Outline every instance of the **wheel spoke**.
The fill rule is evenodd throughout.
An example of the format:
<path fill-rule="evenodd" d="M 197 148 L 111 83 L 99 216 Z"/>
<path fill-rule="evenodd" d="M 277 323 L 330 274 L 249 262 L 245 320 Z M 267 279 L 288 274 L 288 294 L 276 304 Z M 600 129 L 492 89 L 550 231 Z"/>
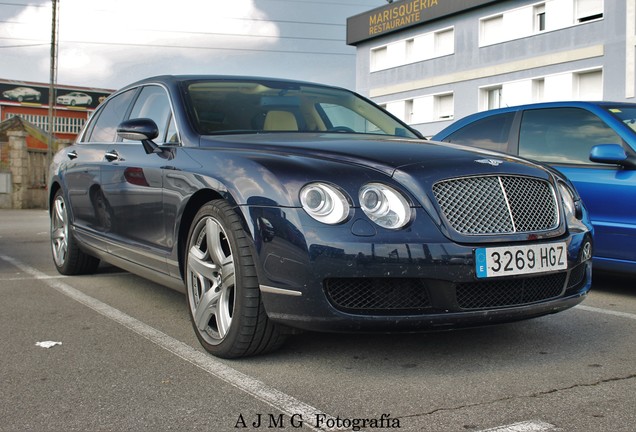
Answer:
<path fill-rule="evenodd" d="M 235 286 L 235 267 L 231 256 L 227 258 L 225 263 L 223 263 L 221 273 L 222 277 L 221 282 L 223 289 L 227 289 Z"/>
<path fill-rule="evenodd" d="M 199 278 L 204 278 L 211 281 L 215 279 L 215 276 L 218 271 L 217 265 L 210 261 L 206 260 L 208 254 L 202 251 L 198 247 L 194 246 L 190 249 L 189 254 L 188 263 L 191 271 Z"/>
<path fill-rule="evenodd" d="M 65 229 L 62 227 L 56 227 L 58 228 L 54 228 L 51 234 L 51 238 L 56 241 L 63 241 L 66 237 L 65 233 Z"/>
<path fill-rule="evenodd" d="M 55 201 L 55 211 L 57 222 L 56 226 L 63 227 L 66 225 L 66 217 L 63 200 L 60 198 Z"/>
<path fill-rule="evenodd" d="M 231 289 L 223 289 L 217 306 L 216 321 L 219 335 L 222 339 L 226 335 L 230 327 L 232 318 L 232 305 L 230 304 L 231 298 Z"/>
<path fill-rule="evenodd" d="M 67 246 L 66 242 L 64 238 L 58 238 L 53 241 L 54 257 L 58 265 L 62 265 L 66 259 L 67 250 Z"/>
<path fill-rule="evenodd" d="M 206 235 L 208 252 L 212 261 L 213 262 L 220 266 L 227 260 L 227 257 L 222 249 L 221 236 L 222 231 L 217 221 L 209 218 L 206 222 Z"/>
<path fill-rule="evenodd" d="M 212 288 L 204 293 L 200 299 L 199 303 L 195 306 L 196 310 L 194 312 L 194 320 L 200 330 L 205 332 L 213 315 L 218 317 L 219 301 L 222 293 Z"/>

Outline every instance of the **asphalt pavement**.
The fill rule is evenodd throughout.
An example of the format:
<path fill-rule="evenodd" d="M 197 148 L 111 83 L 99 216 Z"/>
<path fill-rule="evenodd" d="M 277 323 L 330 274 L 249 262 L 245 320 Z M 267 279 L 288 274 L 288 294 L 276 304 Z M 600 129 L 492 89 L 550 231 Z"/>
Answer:
<path fill-rule="evenodd" d="M 0 210 L 0 431 L 208 431 L 275 430 L 460 431 L 634 431 L 636 426 L 636 288 L 635 277 L 595 274 L 592 292 L 582 305 L 561 313 L 518 323 L 456 331 L 401 335 L 367 334 L 362 335 L 305 333 L 292 337 L 282 349 L 269 355 L 232 361 L 215 359 L 200 347 L 191 327 L 184 295 L 104 264 L 95 275 L 75 277 L 59 276 L 52 263 L 49 245 L 48 216 L 45 210 Z"/>

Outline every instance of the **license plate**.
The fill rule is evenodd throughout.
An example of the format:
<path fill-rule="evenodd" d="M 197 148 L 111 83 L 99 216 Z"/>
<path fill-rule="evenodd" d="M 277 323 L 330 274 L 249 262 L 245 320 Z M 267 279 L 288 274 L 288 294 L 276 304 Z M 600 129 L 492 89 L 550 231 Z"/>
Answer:
<path fill-rule="evenodd" d="M 475 249 L 476 274 L 478 278 L 487 278 L 554 271 L 567 269 L 567 248 L 565 242 L 524 246 L 481 248 Z"/>

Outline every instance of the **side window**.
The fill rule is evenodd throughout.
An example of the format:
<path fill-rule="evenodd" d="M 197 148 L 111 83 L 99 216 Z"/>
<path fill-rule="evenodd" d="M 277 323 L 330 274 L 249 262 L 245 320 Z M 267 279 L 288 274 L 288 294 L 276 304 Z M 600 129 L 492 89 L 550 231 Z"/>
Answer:
<path fill-rule="evenodd" d="M 169 99 L 165 90 L 161 87 L 155 85 L 151 85 L 143 88 L 133 107 L 129 117 L 130 119 L 141 118 L 148 118 L 153 120 L 157 125 L 159 130 L 159 134 L 156 140 L 159 144 L 167 142 L 166 133 L 170 126 L 172 119 Z"/>
<path fill-rule="evenodd" d="M 510 130 L 515 114 L 514 112 L 510 112 L 491 116 L 474 122 L 464 127 L 450 135 L 442 141 L 503 152 L 508 152 L 508 141 Z"/>
<path fill-rule="evenodd" d="M 594 114 L 586 110 L 578 108 L 552 108 L 544 109 L 528 110 L 524 112 L 520 129 L 519 146 L 519 155 L 528 158 L 551 163 L 578 164 L 593 164 L 589 159 L 590 150 L 593 146 L 599 144 L 619 144 L 623 141 L 613 130 Z"/>
<path fill-rule="evenodd" d="M 97 116 L 92 120 L 92 124 L 88 126 L 86 138 L 82 141 L 99 142 L 113 142 L 117 140 L 116 128 L 123 120 L 132 98 L 135 93 L 136 89 L 131 89 L 116 96 L 108 101 L 104 107 L 99 112 Z"/>

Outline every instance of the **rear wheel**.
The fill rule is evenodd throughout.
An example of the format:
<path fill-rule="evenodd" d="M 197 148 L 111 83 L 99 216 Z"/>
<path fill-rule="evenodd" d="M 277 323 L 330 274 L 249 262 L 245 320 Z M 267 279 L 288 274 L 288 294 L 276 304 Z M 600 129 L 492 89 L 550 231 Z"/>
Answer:
<path fill-rule="evenodd" d="M 208 203 L 201 208 L 195 217 L 189 232 L 186 257 L 186 287 L 190 314 L 195 332 L 200 342 L 207 351 L 216 356 L 226 358 L 234 358 L 264 353 L 278 348 L 284 341 L 285 337 L 280 326 L 268 319 L 261 300 L 258 280 L 248 237 L 243 229 L 239 218 L 230 205 L 222 200 L 215 200 Z"/>
<path fill-rule="evenodd" d="M 55 195 L 50 217 L 50 232 L 51 246 L 54 263 L 57 269 L 61 274 L 68 275 L 86 274 L 95 272 L 99 264 L 99 259 L 87 254 L 81 250 L 79 248 L 70 229 L 68 213 L 66 203 L 61 189 Z"/>

